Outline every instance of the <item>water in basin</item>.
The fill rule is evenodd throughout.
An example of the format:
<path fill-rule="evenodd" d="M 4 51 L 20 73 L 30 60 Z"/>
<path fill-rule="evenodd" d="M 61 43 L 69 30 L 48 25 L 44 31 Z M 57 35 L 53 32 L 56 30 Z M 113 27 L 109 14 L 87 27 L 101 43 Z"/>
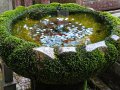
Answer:
<path fill-rule="evenodd" d="M 70 15 L 65 17 L 63 16 L 53 16 L 49 15 L 38 20 L 31 19 L 27 17 L 13 25 L 12 33 L 13 35 L 26 40 L 31 41 L 44 46 L 51 46 L 49 47 L 58 46 L 75 46 L 81 44 L 85 44 L 94 43 L 103 40 L 106 36 L 110 35 L 109 34 L 105 25 L 103 24 L 105 23 L 95 22 L 97 21 L 92 15 L 80 14 L 72 14 Z"/>

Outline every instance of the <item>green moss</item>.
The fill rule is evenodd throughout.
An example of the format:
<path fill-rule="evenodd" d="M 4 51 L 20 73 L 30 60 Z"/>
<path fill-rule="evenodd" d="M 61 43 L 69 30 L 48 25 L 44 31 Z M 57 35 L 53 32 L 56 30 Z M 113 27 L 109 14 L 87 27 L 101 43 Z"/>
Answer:
<path fill-rule="evenodd" d="M 56 84 L 54 83 L 58 84 L 59 81 L 59 85 L 61 83 L 62 85 L 63 81 L 63 77 L 64 79 L 63 74 L 65 71 L 65 70 L 61 63 L 59 62 L 61 61 L 56 60 L 52 60 L 46 59 L 42 61 L 41 60 L 40 66 L 41 64 L 41 68 L 44 68 L 40 70 L 39 68 L 39 73 L 35 74 L 39 76 L 38 79 L 39 80 L 41 81 L 38 81 L 44 83 L 49 84 Z"/>
<path fill-rule="evenodd" d="M 34 68 L 38 66 L 36 66 L 37 60 L 34 50 L 33 52 L 33 48 L 37 46 L 38 45 L 33 44 L 35 43 L 26 42 L 24 43 L 23 43 L 17 47 L 15 49 L 12 54 L 8 57 L 9 62 L 8 65 L 10 67 L 19 74 L 30 78 L 31 76 L 32 78 L 34 74 L 35 75 L 37 68 Z"/>
<path fill-rule="evenodd" d="M 3 25 L 2 28 L 0 25 L 0 55 L 1 57 L 2 50 L 1 49 L 3 41 L 4 43 L 5 38 L 9 36 L 9 33 L 7 31 L 7 27 L 6 29 Z"/>
<path fill-rule="evenodd" d="M 89 52 L 87 52 L 83 47 L 82 49 L 81 47 L 77 49 L 77 54 L 79 58 L 82 72 L 80 73 L 83 73 L 83 79 L 85 75 L 86 77 L 84 78 L 89 78 L 89 77 L 94 75 L 102 70 L 103 70 L 103 68 L 106 62 L 105 57 L 104 59 L 105 55 L 104 52 L 100 49 L 99 48 L 94 50 L 95 51 Z"/>
<path fill-rule="evenodd" d="M 100 72 L 105 68 L 111 65 L 117 60 L 120 50 L 120 39 L 116 42 L 110 39 L 111 38 L 105 39 L 105 40 L 108 47 L 107 49 L 102 48 L 98 48 L 90 52 L 85 51 L 85 47 L 81 46 L 76 48 L 77 52 L 75 53 L 72 52 L 68 53 L 64 53 L 59 55 L 57 54 L 55 60 L 47 59 L 40 61 L 37 57 L 36 59 L 36 54 L 33 50 L 33 48 L 38 46 L 34 43 L 28 42 L 25 41 L 10 35 L 11 26 L 13 23 L 18 21 L 29 13 L 33 12 L 33 10 L 41 10 L 49 12 L 56 11 L 56 7 L 59 3 L 54 3 L 52 4 L 45 5 L 41 4 L 33 5 L 29 7 L 20 7 L 14 10 L 10 11 L 8 11 L 0 15 L 0 53 L 8 66 L 14 70 L 17 73 L 29 78 L 34 78 L 36 77 L 38 81 L 49 84 L 71 84 L 79 82 L 82 80 L 87 79 L 92 76 Z M 102 27 L 104 30 L 106 27 L 109 32 L 110 30 L 110 34 L 115 34 L 119 35 L 119 30 L 116 26 L 120 24 L 120 20 L 117 18 L 115 18 L 108 13 L 97 12 L 75 4 L 64 4 L 60 6 L 64 8 L 65 8 L 71 12 L 71 13 L 75 12 L 78 13 L 85 13 L 94 15 L 97 20 L 101 22 L 105 22 L 103 24 L 108 26 L 105 27 L 99 24 L 95 24 L 93 19 L 90 19 L 91 23 L 87 23 L 86 26 L 90 27 L 90 24 L 94 25 L 95 29 Z"/>
<path fill-rule="evenodd" d="M 75 15 L 71 15 L 70 17 L 72 17 L 70 18 L 75 17 L 76 20 L 75 21 L 79 22 L 87 28 L 93 28 L 93 30 L 94 30 L 92 35 L 90 37 L 92 43 L 93 43 L 103 40 L 109 35 L 110 35 L 111 32 L 109 28 L 107 28 L 107 26 L 104 22 L 103 20 L 102 24 L 100 21 L 97 21 L 98 18 L 94 18 L 96 17 L 92 14 L 88 13 L 81 13 L 78 15 L 79 14 Z M 100 20 L 100 17 L 99 18 Z"/>
<path fill-rule="evenodd" d="M 118 54 L 119 56 L 117 48 L 112 44 L 108 43 L 107 42 L 107 47 L 108 47 L 106 52 L 105 53 L 105 58 L 107 62 L 106 65 L 107 63 L 106 68 L 107 68 L 115 63 L 116 60 L 117 62 L 118 58 Z"/>
<path fill-rule="evenodd" d="M 120 26 L 117 26 L 115 30 L 114 29 L 113 34 L 120 36 Z"/>
<path fill-rule="evenodd" d="M 8 56 L 13 52 L 15 48 L 23 42 L 22 40 L 17 38 L 18 37 L 12 36 L 8 36 L 10 37 L 6 37 L 4 41 L 5 42 L 2 42 L 1 50 L 2 52 L 2 59 L 7 63 L 9 63 Z"/>
<path fill-rule="evenodd" d="M 108 29 L 109 27 L 111 31 L 112 29 L 112 34 L 119 35 L 120 37 L 120 33 L 119 30 L 120 30 L 118 26 L 120 25 L 120 19 L 111 15 L 110 13 L 106 12 L 100 12 L 99 16 L 103 19 L 104 19 L 108 22 L 105 23 L 108 24 Z"/>
<path fill-rule="evenodd" d="M 25 23 L 28 27 L 32 27 L 33 25 L 38 23 L 39 21 L 34 20 L 30 19 L 25 18 L 27 19 L 17 22 L 18 23 L 12 26 L 14 27 L 11 31 L 12 35 L 25 40 L 27 41 L 34 42 L 37 44 L 39 44 L 39 42 L 33 40 L 31 36 L 29 35 L 30 31 L 24 28 Z"/>
<path fill-rule="evenodd" d="M 85 11 L 91 11 L 91 10 L 85 7 L 81 6 L 77 4 L 71 3 L 67 3 L 69 4 L 64 4 L 60 5 L 63 7 L 61 8 L 65 8 L 71 12 L 82 11 L 80 12 Z"/>
<path fill-rule="evenodd" d="M 116 48 L 117 50 L 118 51 L 113 51 L 113 53 L 119 53 L 118 54 L 119 57 L 120 55 L 120 40 L 115 41 L 115 39 L 114 41 L 111 37 L 107 37 L 109 38 L 106 38 L 105 42 L 106 40 L 106 45 L 107 43 L 110 47 L 111 48 Z M 111 50 L 111 52 L 112 52 L 112 51 Z M 113 54 L 113 55 L 114 55 L 115 54 Z M 117 59 L 116 58 L 116 60 L 117 60 Z"/>
<path fill-rule="evenodd" d="M 0 26 L 0 42 L 1 40 L 0 44 L 8 35 L 9 37 L 9 32 L 7 31 L 8 29 L 6 27 L 2 26 Z"/>

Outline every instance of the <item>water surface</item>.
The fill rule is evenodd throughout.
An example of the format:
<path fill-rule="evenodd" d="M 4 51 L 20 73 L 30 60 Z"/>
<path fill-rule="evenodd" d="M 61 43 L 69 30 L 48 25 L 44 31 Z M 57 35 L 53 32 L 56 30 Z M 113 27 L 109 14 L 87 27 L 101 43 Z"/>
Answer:
<path fill-rule="evenodd" d="M 58 46 L 75 46 L 81 44 L 85 44 L 94 43 L 102 40 L 109 35 L 109 33 L 105 24 L 104 26 L 104 23 L 101 23 L 95 18 L 91 15 L 83 14 L 74 14 L 72 15 L 67 16 L 69 17 L 57 16 L 53 16 L 49 15 L 38 20 L 31 19 L 27 17 L 21 20 L 15 24 L 13 25 L 12 34 L 17 37 L 30 41 L 31 41 L 44 46 L 51 46 L 49 47 Z"/>

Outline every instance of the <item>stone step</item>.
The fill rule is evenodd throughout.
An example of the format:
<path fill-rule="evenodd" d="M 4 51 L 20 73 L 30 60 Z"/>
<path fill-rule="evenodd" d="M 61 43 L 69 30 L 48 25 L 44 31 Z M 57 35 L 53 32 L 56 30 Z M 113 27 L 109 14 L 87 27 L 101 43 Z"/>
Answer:
<path fill-rule="evenodd" d="M 4 90 L 16 90 L 16 83 L 12 82 L 8 83 L 4 85 Z"/>
<path fill-rule="evenodd" d="M 113 14 L 118 13 L 120 13 L 120 9 L 116 9 L 118 10 L 107 11 Z"/>
<path fill-rule="evenodd" d="M 120 13 L 116 13 L 112 14 L 112 15 L 116 17 L 120 17 Z"/>
<path fill-rule="evenodd" d="M 101 79 L 97 77 L 94 77 L 90 79 L 93 84 L 94 85 L 100 90 L 113 90 L 107 86 Z"/>
<path fill-rule="evenodd" d="M 120 77 L 113 72 L 109 69 L 107 71 L 102 73 L 102 74 L 98 76 L 107 86 L 113 90 L 120 90 Z"/>
<path fill-rule="evenodd" d="M 108 11 L 110 13 L 114 16 L 119 17 L 120 17 L 120 9 L 116 10 Z"/>

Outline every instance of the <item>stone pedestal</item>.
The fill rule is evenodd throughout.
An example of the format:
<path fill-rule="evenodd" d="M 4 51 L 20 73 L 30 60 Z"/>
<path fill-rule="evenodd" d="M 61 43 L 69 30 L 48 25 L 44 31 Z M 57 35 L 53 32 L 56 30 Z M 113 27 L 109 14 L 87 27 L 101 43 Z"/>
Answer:
<path fill-rule="evenodd" d="M 1 59 L 1 64 L 0 62 L 1 66 L 2 79 L 1 83 L 2 82 L 1 86 L 2 88 L 0 89 L 5 90 L 16 90 L 16 83 L 13 82 L 13 74 L 12 70 L 9 69 Z"/>

